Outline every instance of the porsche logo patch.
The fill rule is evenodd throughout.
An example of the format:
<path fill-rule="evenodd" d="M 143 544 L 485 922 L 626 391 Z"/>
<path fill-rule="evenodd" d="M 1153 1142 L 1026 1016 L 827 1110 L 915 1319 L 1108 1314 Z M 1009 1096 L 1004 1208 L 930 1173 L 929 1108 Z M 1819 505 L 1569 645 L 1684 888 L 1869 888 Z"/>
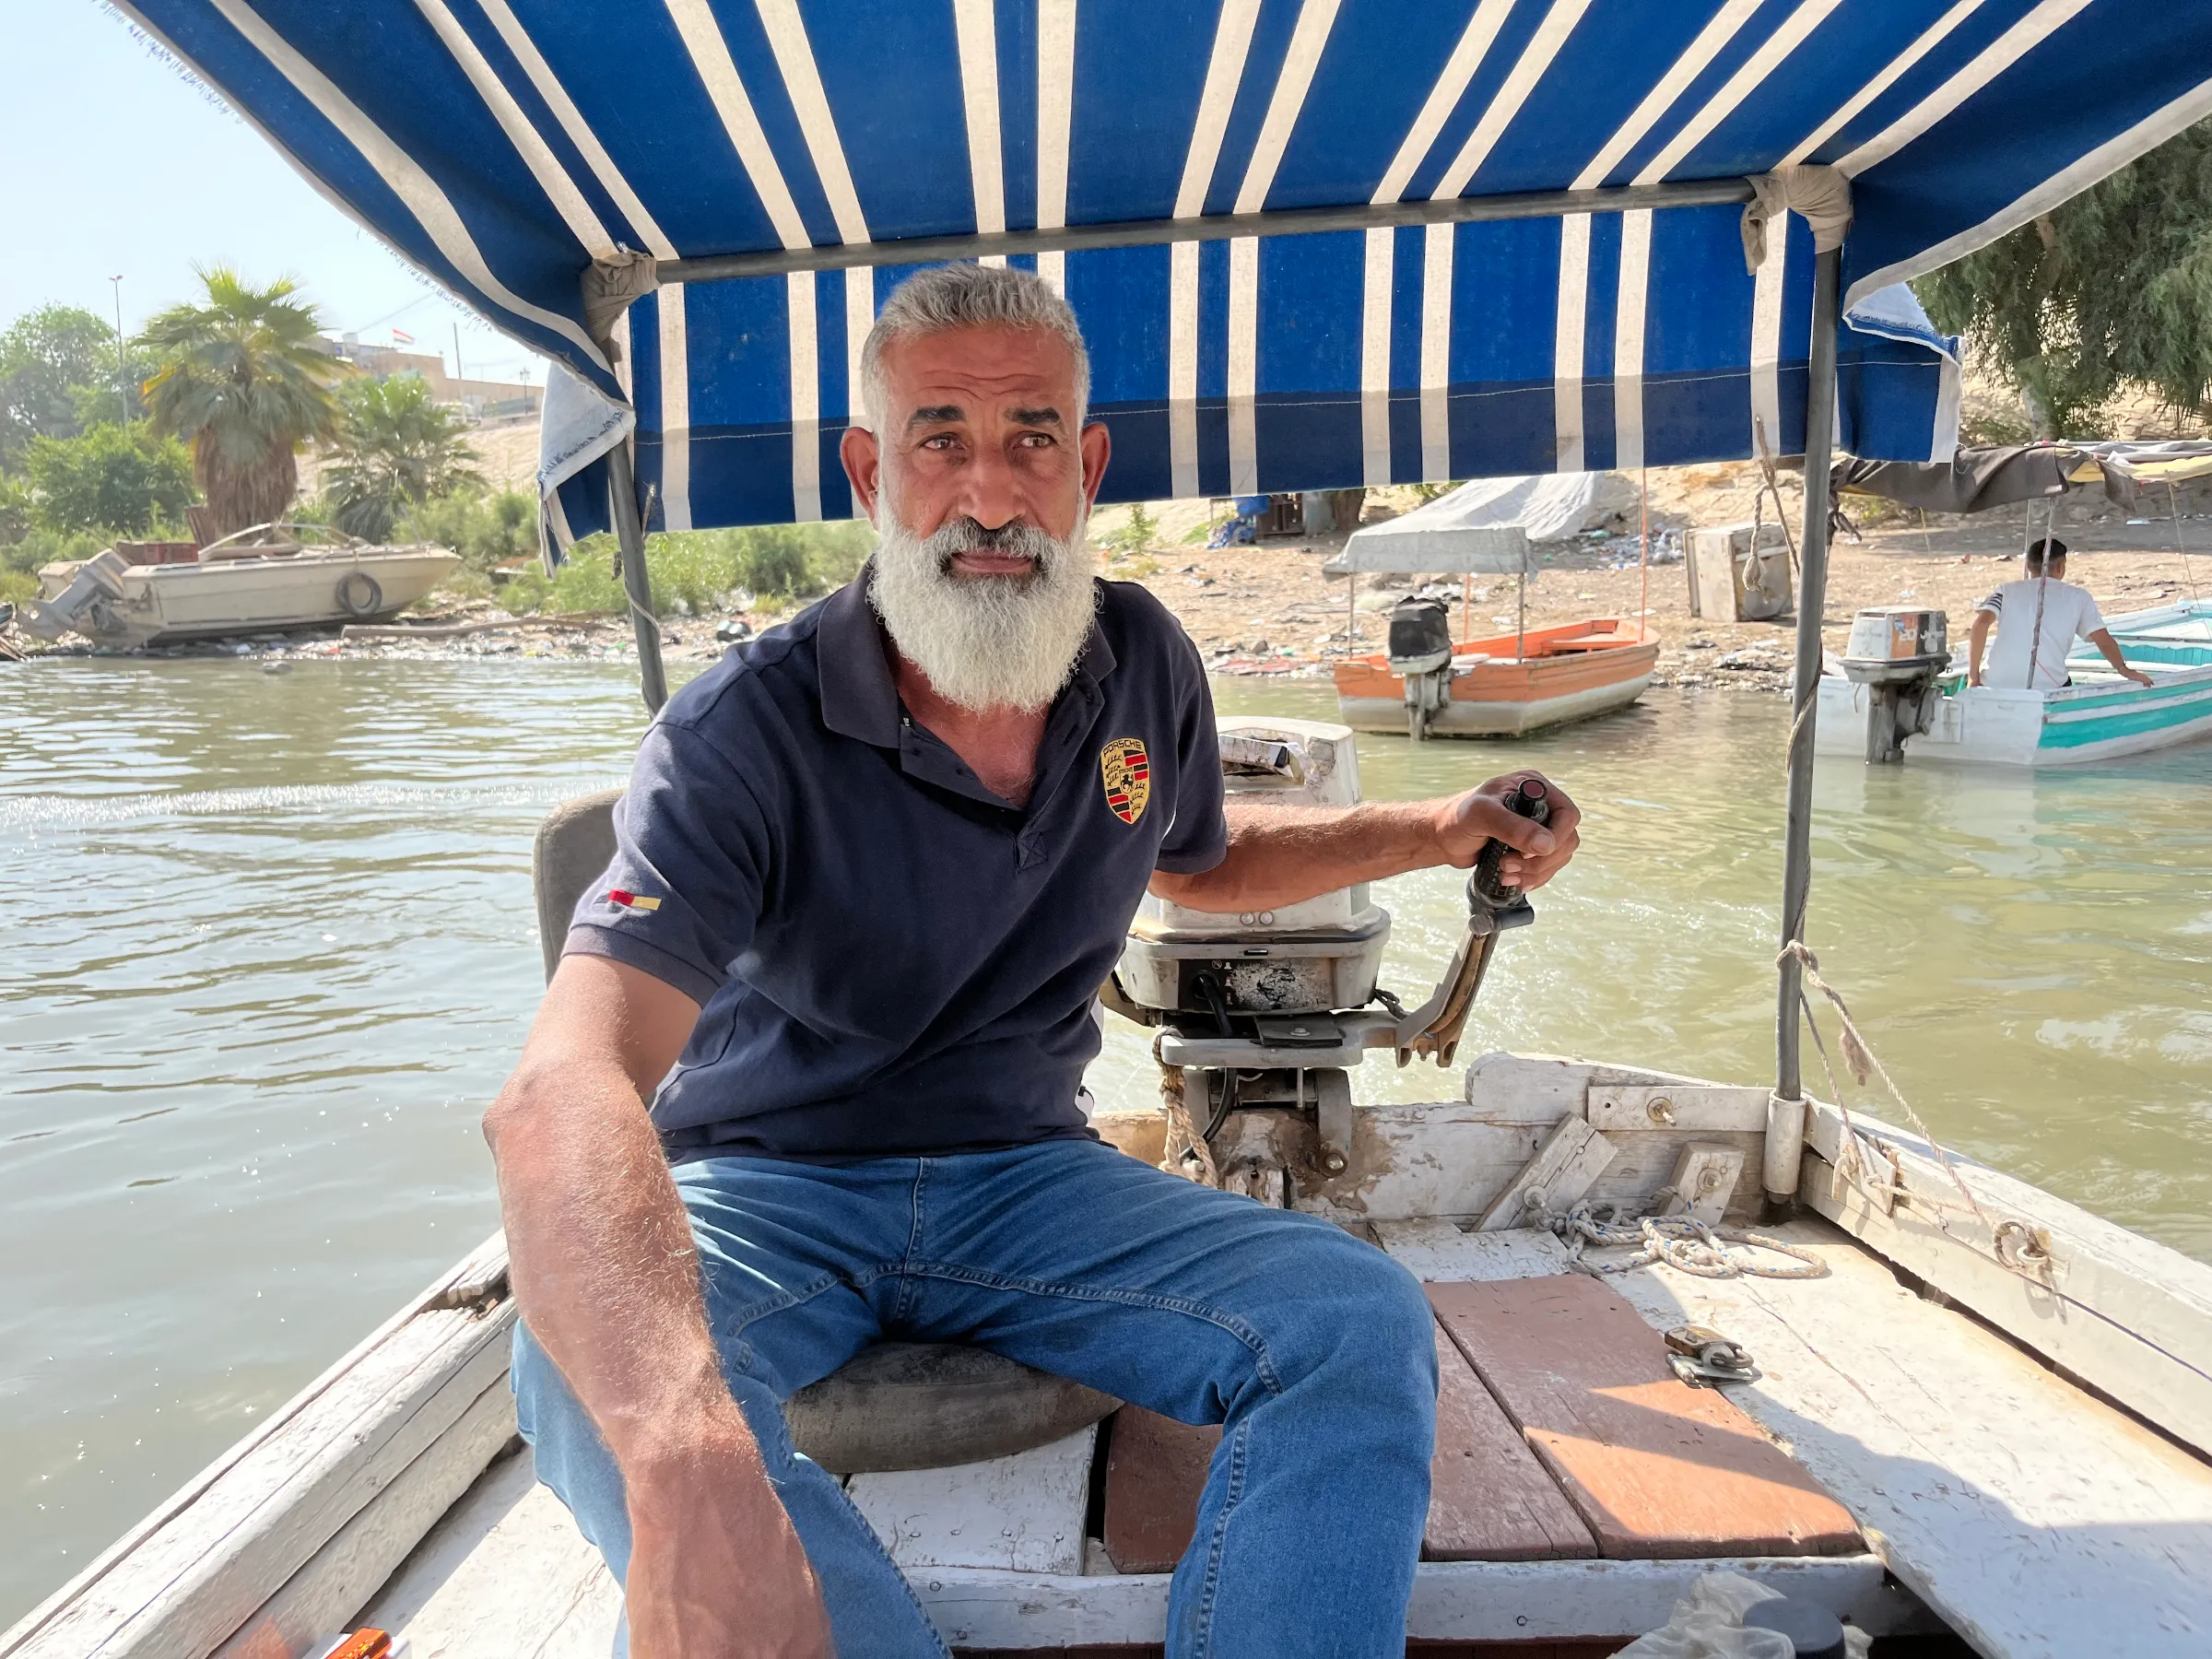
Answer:
<path fill-rule="evenodd" d="M 1148 803 L 1150 791 L 1148 755 L 1141 739 L 1126 737 L 1112 741 L 1100 750 L 1101 779 L 1106 803 L 1115 816 L 1132 826 L 1140 819 Z"/>

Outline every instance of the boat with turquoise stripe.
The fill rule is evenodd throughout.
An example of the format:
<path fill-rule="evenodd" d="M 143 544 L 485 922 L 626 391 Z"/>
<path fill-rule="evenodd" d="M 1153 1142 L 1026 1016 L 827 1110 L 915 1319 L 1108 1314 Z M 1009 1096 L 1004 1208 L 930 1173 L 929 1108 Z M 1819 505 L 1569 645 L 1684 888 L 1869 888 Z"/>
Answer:
<path fill-rule="evenodd" d="M 2137 666 L 2212 666 L 2212 599 L 2194 599 L 2108 618 L 2107 627 L 2127 660 Z M 2080 643 L 2069 660 L 2069 669 L 2087 665 L 2102 665 L 2095 648 Z"/>
<path fill-rule="evenodd" d="M 2075 665 L 2076 683 L 2051 692 L 1959 686 L 1936 699 L 1927 729 L 1903 739 L 1908 761 L 1941 759 L 2041 766 L 2103 761 L 2212 737 L 2212 664 L 2163 673 L 2147 659 L 2139 659 L 2154 680 L 2147 688 L 2109 673 L 2092 676 Z M 1823 681 L 1824 700 L 1836 694 L 1865 691 L 1843 682 Z"/>

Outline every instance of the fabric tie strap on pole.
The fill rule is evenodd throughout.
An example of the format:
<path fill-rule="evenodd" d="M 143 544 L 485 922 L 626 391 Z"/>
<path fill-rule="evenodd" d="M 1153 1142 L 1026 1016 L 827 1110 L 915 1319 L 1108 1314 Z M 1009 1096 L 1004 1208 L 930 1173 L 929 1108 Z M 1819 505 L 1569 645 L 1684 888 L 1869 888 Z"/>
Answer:
<path fill-rule="evenodd" d="M 1850 180 L 1834 167 L 1809 164 L 1789 166 L 1748 178 L 1754 199 L 1744 207 L 1741 218 L 1741 231 L 1747 272 L 1756 275 L 1767 258 L 1767 232 L 1770 220 L 1790 210 L 1806 219 L 1812 232 L 1816 253 L 1840 249 L 1853 219 Z"/>
<path fill-rule="evenodd" d="M 660 284 L 654 257 L 651 253 L 632 250 L 597 257 L 584 269 L 582 283 L 587 333 L 611 363 L 618 362 L 620 354 L 613 335 L 615 322 L 639 299 L 656 290 Z"/>

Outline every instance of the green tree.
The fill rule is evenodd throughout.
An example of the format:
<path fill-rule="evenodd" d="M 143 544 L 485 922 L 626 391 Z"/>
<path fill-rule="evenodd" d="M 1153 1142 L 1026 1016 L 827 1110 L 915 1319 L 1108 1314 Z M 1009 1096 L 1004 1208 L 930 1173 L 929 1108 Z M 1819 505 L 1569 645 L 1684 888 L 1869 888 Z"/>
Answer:
<path fill-rule="evenodd" d="M 428 385 L 419 376 L 403 375 L 381 382 L 363 380 L 347 384 L 340 391 L 341 419 L 335 440 L 335 459 L 324 476 L 324 489 L 338 528 L 372 541 L 387 541 L 402 512 L 462 490 L 480 490 L 484 482 L 470 464 L 476 457 L 453 415 L 433 403 Z"/>
<path fill-rule="evenodd" d="M 159 524 L 178 521 L 194 498 L 191 458 L 175 440 L 157 437 L 143 421 L 126 427 L 104 422 L 76 438 L 34 437 L 27 457 L 34 521 L 40 528 L 56 532 L 104 531 L 141 536 Z"/>
<path fill-rule="evenodd" d="M 0 476 L 0 547 L 6 547 L 21 542 L 33 527 L 33 500 L 28 487 L 16 480 Z"/>
<path fill-rule="evenodd" d="M 2212 406 L 2212 123 L 2201 123 L 2030 224 L 1912 285 L 1937 327 L 1966 335 L 2023 392 L 2040 436 L 2087 436 L 2098 411 L 2130 383 L 2148 388 L 2174 411 L 2202 416 Z"/>
<path fill-rule="evenodd" d="M 108 390 L 107 411 L 113 408 L 117 381 L 113 328 L 91 312 L 61 304 L 47 304 L 18 318 L 0 336 L 0 466 L 19 467 L 34 437 L 74 437 L 89 423 L 81 418 L 78 394 L 91 394 L 104 383 Z"/>
<path fill-rule="evenodd" d="M 226 265 L 199 270 L 206 302 L 171 306 L 150 320 L 141 340 L 161 366 L 144 386 L 149 411 L 157 430 L 185 440 L 218 536 L 281 518 L 298 492 L 296 453 L 301 444 L 333 435 L 338 410 L 330 387 L 344 370 L 319 344 L 320 318 L 314 306 L 294 299 L 298 286 L 288 278 L 256 288 Z"/>

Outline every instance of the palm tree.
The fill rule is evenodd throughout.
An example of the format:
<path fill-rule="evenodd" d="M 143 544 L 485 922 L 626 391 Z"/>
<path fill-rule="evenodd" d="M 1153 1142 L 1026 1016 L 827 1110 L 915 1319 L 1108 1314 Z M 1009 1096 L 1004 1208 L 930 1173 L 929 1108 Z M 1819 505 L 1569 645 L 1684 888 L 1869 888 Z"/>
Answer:
<path fill-rule="evenodd" d="M 206 290 L 206 303 L 173 305 L 149 320 L 140 343 L 161 366 L 143 388 L 156 430 L 183 439 L 192 450 L 195 479 L 207 502 L 208 531 L 216 537 L 282 517 L 297 493 L 296 453 L 302 444 L 332 434 L 338 418 L 331 386 L 345 367 L 319 345 L 320 317 L 314 305 L 296 300 L 297 284 L 288 278 L 256 288 L 226 265 L 195 270 Z"/>
<path fill-rule="evenodd" d="M 428 384 L 418 376 L 407 373 L 381 382 L 357 381 L 341 391 L 342 419 L 335 441 L 335 459 L 324 477 L 337 527 L 372 541 L 385 540 L 402 512 L 462 488 L 481 488 L 483 480 L 469 464 L 476 458 L 453 416 L 432 401 Z"/>

